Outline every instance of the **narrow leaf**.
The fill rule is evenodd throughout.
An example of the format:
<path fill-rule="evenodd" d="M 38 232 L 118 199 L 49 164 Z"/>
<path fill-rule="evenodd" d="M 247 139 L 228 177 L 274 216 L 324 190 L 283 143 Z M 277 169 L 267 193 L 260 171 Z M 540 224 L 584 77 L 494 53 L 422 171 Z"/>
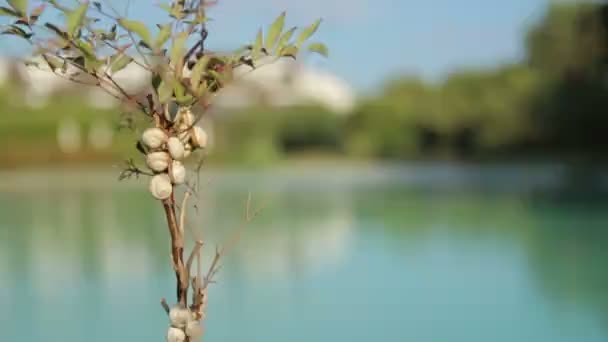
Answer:
<path fill-rule="evenodd" d="M 172 26 L 171 24 L 161 25 L 159 33 L 157 37 L 154 45 L 157 49 L 162 47 L 168 40 L 171 36 L 172 30 Z"/>
<path fill-rule="evenodd" d="M 26 0 L 7 0 L 8 4 L 16 11 L 18 12 L 20 16 L 24 16 L 27 12 L 28 5 L 28 1 Z"/>
<path fill-rule="evenodd" d="M 163 79 L 158 87 L 158 91 L 159 101 L 162 105 L 163 104 L 170 100 L 173 95 L 173 88 L 172 82 L 166 81 L 168 80 Z"/>
<path fill-rule="evenodd" d="M 95 52 L 93 46 L 89 43 L 85 41 L 78 41 L 77 44 L 78 47 L 85 57 L 86 58 L 91 58 L 95 59 Z"/>
<path fill-rule="evenodd" d="M 261 29 L 260 29 L 257 34 L 255 43 L 254 44 L 252 48 L 252 56 L 254 59 L 258 59 L 262 48 L 263 42 L 263 33 Z"/>
<path fill-rule="evenodd" d="M 318 53 L 325 57 L 328 57 L 329 53 L 328 49 L 326 45 L 322 43 L 313 43 L 309 45 L 307 49 L 309 51 Z"/>
<path fill-rule="evenodd" d="M 28 39 L 33 35 L 30 33 L 25 32 L 23 29 L 16 25 L 9 25 L 8 28 L 1 32 L 1 34 L 6 35 L 13 35 Z"/>
<path fill-rule="evenodd" d="M 57 0 L 46 0 L 57 9 L 63 12 L 67 12 L 66 13 L 71 11 L 70 9 L 60 4 L 59 4 Z"/>
<path fill-rule="evenodd" d="M 43 58 L 47 63 L 49 67 L 52 71 L 54 71 L 59 68 L 61 68 L 63 63 L 57 58 L 53 56 L 47 54 L 43 54 L 42 56 Z"/>
<path fill-rule="evenodd" d="M 174 88 L 175 92 L 176 102 L 181 105 L 185 105 L 189 103 L 189 102 L 193 100 L 193 97 L 189 94 L 187 94 L 184 85 L 179 82 L 175 82 L 175 86 Z"/>
<path fill-rule="evenodd" d="M 322 19 L 317 19 L 315 22 L 303 30 L 302 30 L 298 36 L 296 46 L 300 47 L 303 43 L 307 40 L 317 31 L 319 26 L 320 26 Z"/>
<path fill-rule="evenodd" d="M 67 31 L 72 37 L 76 33 L 78 29 L 82 26 L 85 15 L 88 8 L 88 2 L 84 2 L 74 10 L 67 14 Z"/>
<path fill-rule="evenodd" d="M 282 50 L 289 42 L 297 28 L 298 27 L 293 27 L 290 29 L 282 34 L 278 43 L 274 51 L 276 53 Z"/>
<path fill-rule="evenodd" d="M 199 88 L 201 80 L 204 74 L 208 64 L 209 64 L 210 58 L 208 55 L 204 55 L 203 57 L 199 59 L 193 68 L 191 74 L 191 84 L 195 91 Z"/>
<path fill-rule="evenodd" d="M 293 45 L 290 45 L 285 47 L 281 50 L 280 55 L 282 57 L 291 57 L 295 59 L 299 51 L 298 47 L 297 47 Z"/>
<path fill-rule="evenodd" d="M 151 36 L 150 32 L 143 22 L 137 21 L 129 20 L 121 18 L 117 21 L 123 28 L 130 32 L 135 33 L 149 46 L 151 41 Z"/>
<path fill-rule="evenodd" d="M 19 17 L 21 16 L 20 13 L 10 8 L 0 6 L 0 16 L 8 16 Z"/>
<path fill-rule="evenodd" d="M 268 51 L 272 50 L 277 42 L 278 39 L 282 32 L 284 27 L 285 17 L 286 13 L 282 12 L 277 18 L 271 26 L 268 32 L 267 31 L 265 46 Z"/>
<path fill-rule="evenodd" d="M 180 32 L 173 42 L 170 53 L 170 58 L 174 65 L 181 65 L 182 60 L 185 54 L 185 46 L 186 40 L 188 36 L 187 32 Z"/>
<path fill-rule="evenodd" d="M 114 74 L 115 73 L 123 69 L 128 66 L 132 61 L 133 63 L 133 58 L 125 54 L 120 54 L 115 56 L 114 56 L 112 61 L 111 62 L 111 70 Z"/>
<path fill-rule="evenodd" d="M 171 14 L 172 10 L 172 7 L 168 4 L 164 3 L 160 3 L 159 6 L 160 8 L 164 10 L 169 14 Z"/>

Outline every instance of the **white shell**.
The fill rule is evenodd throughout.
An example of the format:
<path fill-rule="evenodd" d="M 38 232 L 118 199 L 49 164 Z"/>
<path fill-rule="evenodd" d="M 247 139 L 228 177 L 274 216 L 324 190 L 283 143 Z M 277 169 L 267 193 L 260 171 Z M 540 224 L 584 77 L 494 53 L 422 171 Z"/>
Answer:
<path fill-rule="evenodd" d="M 149 190 L 155 198 L 160 200 L 164 200 L 170 197 L 172 193 L 173 188 L 170 180 L 168 175 L 164 174 L 160 174 L 152 177 L 149 184 Z"/>
<path fill-rule="evenodd" d="M 185 181 L 186 174 L 186 170 L 184 166 L 180 161 L 174 160 L 172 163 L 169 174 L 169 176 L 173 184 L 183 184 Z"/>
<path fill-rule="evenodd" d="M 169 327 L 168 331 L 167 332 L 167 342 L 181 342 L 185 341 L 186 337 L 186 335 L 183 330 L 173 327 Z"/>
<path fill-rule="evenodd" d="M 167 135 L 162 129 L 158 128 L 147 128 L 142 135 L 142 142 L 148 147 L 153 149 L 158 148 L 168 139 Z"/>
<path fill-rule="evenodd" d="M 169 137 L 167 144 L 168 150 L 172 158 L 178 160 L 182 160 L 184 157 L 185 152 L 184 145 L 180 140 L 179 138 L 175 137 L 171 137 L 170 139 Z"/>
<path fill-rule="evenodd" d="M 157 172 L 161 172 L 165 171 L 168 167 L 171 160 L 171 158 L 169 154 L 165 152 L 151 152 L 146 157 L 146 163 L 148 167 L 152 170 Z"/>
<path fill-rule="evenodd" d="M 205 148 L 207 145 L 208 138 L 207 134 L 202 128 L 198 126 L 194 126 L 192 129 L 191 135 L 191 140 L 194 147 L 201 148 Z"/>
<path fill-rule="evenodd" d="M 187 325 L 185 331 L 186 335 L 190 337 L 192 342 L 193 337 L 194 338 L 198 338 L 202 336 L 203 334 L 203 330 L 202 323 L 199 321 L 191 320 Z"/>
<path fill-rule="evenodd" d="M 189 110 L 185 110 L 181 111 L 180 116 L 180 123 L 188 127 L 193 125 L 195 120 L 195 118 L 191 111 L 188 109 Z"/>
<path fill-rule="evenodd" d="M 175 305 L 170 309 L 169 316 L 171 326 L 178 328 L 185 328 L 187 324 L 191 319 L 191 314 L 188 309 L 178 305 Z"/>
<path fill-rule="evenodd" d="M 191 155 L 192 151 L 192 146 L 188 143 L 183 147 L 185 148 L 184 153 L 184 158 L 188 158 Z"/>

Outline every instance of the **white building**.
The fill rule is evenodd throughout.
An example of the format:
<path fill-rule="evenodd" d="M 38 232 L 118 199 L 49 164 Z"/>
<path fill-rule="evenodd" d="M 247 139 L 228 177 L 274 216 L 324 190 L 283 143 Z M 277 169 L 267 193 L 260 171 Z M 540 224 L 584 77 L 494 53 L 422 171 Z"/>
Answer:
<path fill-rule="evenodd" d="M 253 70 L 246 65 L 235 70 L 238 80 L 218 94 L 215 105 L 218 109 L 240 108 L 256 104 L 261 98 L 267 105 L 278 106 L 285 106 L 305 104 L 317 104 L 337 113 L 348 113 L 355 105 L 355 93 L 348 84 L 331 73 L 315 69 L 295 61 L 286 59 L 263 65 Z M 45 106 L 50 97 L 59 93 L 77 91 L 86 97 L 90 105 L 96 108 L 109 108 L 118 104 L 114 98 L 95 87 L 72 83 L 68 80 L 52 73 L 42 60 L 39 66 L 26 66 L 15 61 L 0 59 L 0 85 L 9 82 L 13 73 L 25 87 L 26 105 L 37 108 Z M 150 86 L 150 73 L 133 63 L 113 76 L 129 93 L 138 93 Z"/>

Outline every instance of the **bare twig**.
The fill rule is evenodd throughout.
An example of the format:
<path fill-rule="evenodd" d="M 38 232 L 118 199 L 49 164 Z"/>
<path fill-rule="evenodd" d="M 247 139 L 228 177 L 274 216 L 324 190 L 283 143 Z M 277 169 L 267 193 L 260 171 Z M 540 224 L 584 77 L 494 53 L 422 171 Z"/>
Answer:
<path fill-rule="evenodd" d="M 160 301 L 160 303 L 166 313 L 169 314 L 170 310 L 170 307 L 167 302 L 165 298 L 162 298 Z"/>
<path fill-rule="evenodd" d="M 190 191 L 186 191 L 183 198 L 180 210 L 180 214 L 179 229 L 182 236 L 184 235 L 185 225 L 187 203 L 191 193 Z"/>
<path fill-rule="evenodd" d="M 251 193 L 249 193 L 246 204 L 245 220 L 243 224 L 240 228 L 236 230 L 223 248 L 216 248 L 216 250 L 210 266 L 206 274 L 203 279 L 202 289 L 206 289 L 210 283 L 214 283 L 213 278 L 217 273 L 219 269 L 219 262 L 221 258 L 225 255 L 237 244 L 241 237 L 244 230 L 248 225 L 261 211 L 264 207 L 261 207 L 252 212 L 251 209 L 251 199 L 252 201 Z"/>

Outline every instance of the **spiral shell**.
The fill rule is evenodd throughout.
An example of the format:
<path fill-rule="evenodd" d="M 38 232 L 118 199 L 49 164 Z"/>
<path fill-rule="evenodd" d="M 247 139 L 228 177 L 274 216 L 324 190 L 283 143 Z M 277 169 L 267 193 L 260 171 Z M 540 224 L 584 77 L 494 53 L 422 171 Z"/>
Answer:
<path fill-rule="evenodd" d="M 169 173 L 169 176 L 173 184 L 183 184 L 185 181 L 186 174 L 186 170 L 184 166 L 180 161 L 174 160 L 172 163 Z"/>
<path fill-rule="evenodd" d="M 191 134 L 191 140 L 193 147 L 200 148 L 204 148 L 207 146 L 208 138 L 207 134 L 202 128 L 198 126 L 194 126 L 192 129 Z"/>
<path fill-rule="evenodd" d="M 176 137 L 172 137 L 168 139 L 167 146 L 169 152 L 172 158 L 176 160 L 182 160 L 184 157 L 185 152 L 184 145 L 180 140 L 180 139 Z"/>
<path fill-rule="evenodd" d="M 148 147 L 154 149 L 158 148 L 164 144 L 168 138 L 167 134 L 163 130 L 159 128 L 147 128 L 142 135 L 142 142 Z"/>
<path fill-rule="evenodd" d="M 191 145 L 192 144 L 186 143 L 184 147 L 184 158 L 188 158 L 191 154 L 193 149 Z"/>
<path fill-rule="evenodd" d="M 169 327 L 168 331 L 167 332 L 167 342 L 181 342 L 185 341 L 186 337 L 186 335 L 183 330 L 180 329 L 175 327 Z"/>
<path fill-rule="evenodd" d="M 168 167 L 171 160 L 171 158 L 169 154 L 165 152 L 151 152 L 146 157 L 146 163 L 148 167 L 152 170 L 156 172 L 161 172 L 165 171 Z"/>
<path fill-rule="evenodd" d="M 180 117 L 179 119 L 181 124 L 186 126 L 188 127 L 193 125 L 195 120 L 195 118 L 193 114 L 190 109 L 185 109 L 180 112 Z"/>
<path fill-rule="evenodd" d="M 171 182 L 167 174 L 160 174 L 152 177 L 149 184 L 149 191 L 156 199 L 160 200 L 164 200 L 170 197 L 172 193 L 173 189 Z"/>
<path fill-rule="evenodd" d="M 189 131 L 190 126 L 182 124 L 180 124 L 178 128 L 178 133 L 177 135 L 180 141 L 185 144 L 189 142 L 191 135 L 190 129 Z"/>
<path fill-rule="evenodd" d="M 170 323 L 172 327 L 181 328 L 185 328 L 187 324 L 191 319 L 191 314 L 189 310 L 179 305 L 174 305 L 170 310 L 169 315 Z"/>

